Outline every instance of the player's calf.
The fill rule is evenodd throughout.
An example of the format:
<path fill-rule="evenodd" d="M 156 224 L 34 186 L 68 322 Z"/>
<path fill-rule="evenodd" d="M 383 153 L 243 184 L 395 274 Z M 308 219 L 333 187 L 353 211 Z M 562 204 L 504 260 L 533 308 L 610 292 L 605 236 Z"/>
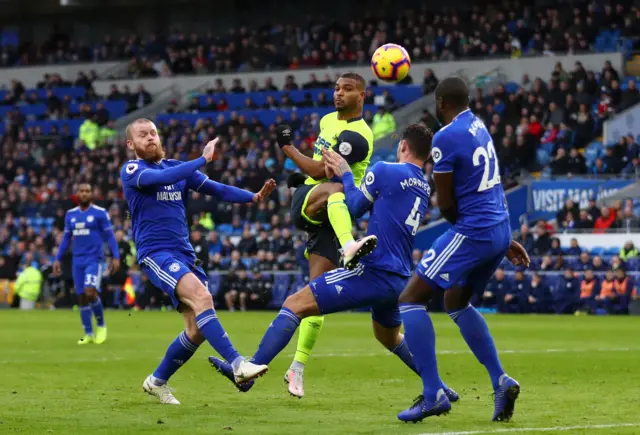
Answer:
<path fill-rule="evenodd" d="M 196 324 L 202 335 L 223 358 L 230 363 L 234 371 L 236 382 L 245 383 L 266 373 L 268 369 L 266 365 L 257 365 L 249 362 L 239 355 L 219 321 L 213 307 L 213 303 L 210 293 L 193 273 L 186 273 L 178 282 L 176 290 L 179 300 L 194 312 Z"/>

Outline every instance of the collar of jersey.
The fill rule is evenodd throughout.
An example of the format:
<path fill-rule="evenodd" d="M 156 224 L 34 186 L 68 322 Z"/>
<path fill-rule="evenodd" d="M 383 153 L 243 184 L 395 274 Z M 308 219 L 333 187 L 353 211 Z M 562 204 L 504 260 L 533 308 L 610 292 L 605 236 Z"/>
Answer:
<path fill-rule="evenodd" d="M 355 122 L 363 119 L 363 117 L 361 116 L 353 118 L 352 118 L 344 121 L 348 122 L 347 123 Z"/>
<path fill-rule="evenodd" d="M 470 108 L 467 108 L 467 109 L 459 113 L 452 121 L 452 122 L 458 119 L 459 117 L 468 112 L 470 112 Z"/>

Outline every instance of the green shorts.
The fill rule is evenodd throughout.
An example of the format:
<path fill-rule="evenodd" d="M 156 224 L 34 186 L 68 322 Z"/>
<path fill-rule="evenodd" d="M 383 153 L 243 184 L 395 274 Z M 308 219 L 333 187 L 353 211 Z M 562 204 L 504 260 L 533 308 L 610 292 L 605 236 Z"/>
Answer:
<path fill-rule="evenodd" d="M 291 211 L 292 219 L 297 229 L 307 232 L 308 237 L 307 241 L 306 250 L 308 255 L 315 254 L 323 257 L 329 260 L 337 267 L 340 263 L 341 254 L 339 242 L 332 227 L 328 221 L 323 222 L 315 221 L 307 217 L 304 213 L 308 198 L 312 191 L 317 185 L 302 185 L 295 190 L 292 198 Z"/>

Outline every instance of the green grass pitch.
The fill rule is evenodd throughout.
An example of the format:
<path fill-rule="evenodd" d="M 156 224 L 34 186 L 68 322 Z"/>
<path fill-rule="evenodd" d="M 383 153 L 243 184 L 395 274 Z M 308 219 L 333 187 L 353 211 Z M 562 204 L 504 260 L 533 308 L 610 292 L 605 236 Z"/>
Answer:
<path fill-rule="evenodd" d="M 444 315 L 434 314 L 440 370 L 446 382 L 463 396 L 448 416 L 427 419 L 418 425 L 397 422 L 396 413 L 410 405 L 420 391 L 419 379 L 377 343 L 371 333 L 370 318 L 365 314 L 345 314 L 329 316 L 306 372 L 305 396 L 301 401 L 288 396 L 282 379 L 295 347 L 295 341 L 271 364 L 269 373 L 247 394 L 238 393 L 228 382 L 211 369 L 205 359 L 213 351 L 205 344 L 170 382 L 182 406 L 163 406 L 141 391 L 142 380 L 155 368 L 169 343 L 182 328 L 182 318 L 174 313 L 146 312 L 136 313 L 106 312 L 109 339 L 105 345 L 77 346 L 76 341 L 81 335 L 79 314 L 68 311 L 38 311 L 25 313 L 0 310 L 0 434 L 428 434 L 443 433 L 463 435 L 503 433 L 640 434 L 640 317 L 593 317 L 487 316 L 507 372 L 521 382 L 522 391 L 512 423 L 491 423 L 492 401 L 488 375 L 467 349 L 455 324 Z M 251 355 L 275 313 L 220 313 L 220 319 L 241 353 Z"/>

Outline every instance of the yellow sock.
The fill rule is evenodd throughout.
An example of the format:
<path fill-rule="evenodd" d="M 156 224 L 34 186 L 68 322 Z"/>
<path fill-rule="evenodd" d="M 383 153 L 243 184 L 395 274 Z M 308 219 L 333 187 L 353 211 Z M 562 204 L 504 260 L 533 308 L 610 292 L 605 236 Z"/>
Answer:
<path fill-rule="evenodd" d="M 327 203 L 328 218 L 341 245 L 344 249 L 347 243 L 355 241 L 352 234 L 352 220 L 348 208 L 345 203 L 345 194 L 340 192 L 329 196 Z"/>
<path fill-rule="evenodd" d="M 294 359 L 295 362 L 306 364 L 310 354 L 318 338 L 324 322 L 324 317 L 320 316 L 311 316 L 313 317 L 308 317 L 302 320 L 299 329 L 299 333 L 296 353 Z"/>

